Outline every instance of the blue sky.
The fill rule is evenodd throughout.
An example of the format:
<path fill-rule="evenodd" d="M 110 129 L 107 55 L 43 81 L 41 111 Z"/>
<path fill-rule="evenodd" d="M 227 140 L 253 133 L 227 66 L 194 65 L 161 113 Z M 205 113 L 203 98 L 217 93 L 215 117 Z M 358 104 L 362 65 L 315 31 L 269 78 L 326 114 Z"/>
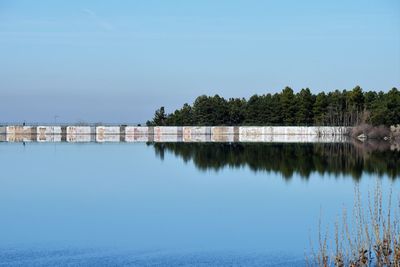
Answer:
<path fill-rule="evenodd" d="M 400 85 L 400 1 L 394 0 L 337 0 L 325 1 L 309 0 L 257 1 L 253 0 L 241 1 L 161 1 L 150 0 L 142 1 L 38 1 L 0 0 L 0 122 L 22 121 L 39 122 L 53 122 L 55 114 L 62 122 L 143 122 L 151 117 L 155 109 L 163 104 L 169 112 L 201 94 L 219 94 L 225 97 L 247 97 L 256 93 L 279 92 L 284 86 L 291 86 L 295 91 L 308 86 L 315 91 L 351 88 L 358 84 L 366 90 L 386 90 Z"/>

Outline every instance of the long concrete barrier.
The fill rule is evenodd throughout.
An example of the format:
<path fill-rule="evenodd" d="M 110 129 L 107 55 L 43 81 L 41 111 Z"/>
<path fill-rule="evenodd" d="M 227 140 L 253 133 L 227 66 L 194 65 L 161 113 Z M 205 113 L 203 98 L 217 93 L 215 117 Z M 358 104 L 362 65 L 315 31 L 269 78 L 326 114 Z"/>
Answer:
<path fill-rule="evenodd" d="M 68 126 L 67 125 L 66 130 L 67 135 L 90 135 L 95 133 L 95 128 L 90 126 Z"/>
<path fill-rule="evenodd" d="M 133 126 L 126 126 L 125 129 L 125 142 L 148 142 L 149 140 L 149 135 L 152 129 L 149 128 L 151 127 Z"/>
<path fill-rule="evenodd" d="M 120 139 L 121 131 L 121 127 L 117 126 L 98 126 L 95 128 L 96 134 L 96 142 L 119 142 L 121 138 Z"/>
<path fill-rule="evenodd" d="M 1 132 L 5 133 L 5 140 L 8 142 L 25 142 L 36 141 L 34 140 L 33 140 L 32 136 L 36 135 L 36 127 L 28 126 L 6 126 L 2 127 Z"/>
<path fill-rule="evenodd" d="M 158 126 L 154 127 L 140 126 L 73 126 L 11 126 L 0 126 L 0 140 L 11 142 L 23 142 L 27 141 L 50 142 L 64 141 L 71 142 L 89 142 L 93 141 L 100 142 L 194 142 L 273 142 L 277 141 L 282 142 L 297 140 L 300 142 L 305 139 L 305 142 L 319 140 L 320 137 L 327 137 L 323 139 L 335 141 L 337 137 L 341 137 L 349 134 L 351 127 L 315 126 L 310 127 L 296 126 L 185 126 L 181 127 L 169 126 Z"/>
<path fill-rule="evenodd" d="M 38 134 L 36 137 L 36 142 L 43 143 L 41 142 L 45 143 L 48 142 L 52 143 L 57 142 L 61 142 L 62 140 L 62 135 L 60 134 Z"/>
<path fill-rule="evenodd" d="M 126 126 L 125 129 L 125 142 L 148 142 L 149 140 L 149 127 L 143 127 L 137 126 L 139 127 L 133 126 Z"/>
<path fill-rule="evenodd" d="M 158 127 L 154 127 L 154 135 L 182 135 L 182 127 L 170 126 L 156 126 Z"/>
<path fill-rule="evenodd" d="M 183 141 L 186 142 L 210 142 L 211 140 L 211 127 L 205 126 L 184 126 L 182 132 L 183 130 Z"/>
<path fill-rule="evenodd" d="M 233 135 L 234 133 L 234 128 L 236 127 L 230 126 L 213 126 L 215 127 L 211 127 L 211 135 Z"/>

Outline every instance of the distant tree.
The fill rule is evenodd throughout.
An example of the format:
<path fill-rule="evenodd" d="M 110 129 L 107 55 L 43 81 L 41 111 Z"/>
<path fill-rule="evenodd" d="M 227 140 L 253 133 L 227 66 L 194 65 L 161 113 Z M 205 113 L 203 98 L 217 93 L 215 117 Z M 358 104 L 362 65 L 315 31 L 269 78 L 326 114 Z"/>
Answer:
<path fill-rule="evenodd" d="M 271 114 L 271 123 L 274 125 L 281 125 L 283 122 L 283 116 L 282 111 L 283 107 L 282 107 L 280 94 L 277 94 L 277 93 L 273 95 L 271 99 L 271 108 L 273 112 Z"/>
<path fill-rule="evenodd" d="M 364 108 L 367 110 L 372 110 L 373 106 L 372 106 L 378 95 L 377 92 L 371 91 L 364 93 Z"/>
<path fill-rule="evenodd" d="M 178 126 L 189 125 L 303 125 L 339 125 L 350 126 L 365 122 L 377 125 L 390 125 L 400 123 L 400 91 L 396 88 L 392 88 L 388 93 L 380 92 L 363 92 L 361 87 L 357 86 L 350 91 L 344 90 L 337 90 L 328 93 L 322 92 L 316 95 L 312 94 L 310 89 L 306 88 L 295 94 L 290 87 L 284 88 L 280 93 L 260 95 L 253 95 L 247 100 L 243 98 L 230 98 L 228 101 L 219 95 L 209 96 L 204 95 L 197 97 L 192 106 L 186 103 L 179 109 L 170 114 L 166 114 L 163 106 L 157 110 L 152 121 L 148 121 L 146 125 L 174 125 Z"/>
<path fill-rule="evenodd" d="M 261 123 L 260 119 L 261 105 L 261 101 L 259 96 L 258 95 L 254 95 L 252 96 L 251 96 L 246 105 L 245 110 L 245 123 L 251 125 L 256 125 Z"/>
<path fill-rule="evenodd" d="M 296 103 L 298 108 L 295 119 L 296 119 L 296 123 L 300 125 L 312 125 L 313 121 L 313 107 L 315 100 L 308 87 L 307 89 L 302 89 L 296 96 Z"/>
<path fill-rule="evenodd" d="M 245 117 L 245 113 L 246 101 L 243 97 L 242 99 L 236 98 L 232 98 L 228 100 L 229 114 L 229 125 L 239 125 L 243 124 Z"/>
<path fill-rule="evenodd" d="M 388 93 L 386 97 L 387 113 L 387 117 L 385 121 L 386 126 L 387 125 L 391 125 L 400 124 L 400 91 L 396 88 L 392 88 Z"/>
<path fill-rule="evenodd" d="M 230 119 L 230 114 L 228 104 L 226 100 L 218 95 L 215 95 L 215 96 L 211 98 L 211 104 L 213 108 L 212 112 L 213 120 L 213 124 L 211 125 L 229 125 Z"/>
<path fill-rule="evenodd" d="M 349 102 L 348 100 L 350 111 L 349 109 L 350 115 L 350 124 L 353 125 L 357 124 L 361 122 L 362 114 L 364 107 L 364 95 L 362 90 L 360 86 L 356 86 L 353 90 L 349 92 L 348 97 Z"/>
<path fill-rule="evenodd" d="M 159 126 L 164 126 L 166 125 L 166 121 L 167 117 L 165 113 L 165 108 L 163 106 L 156 110 L 153 120 L 150 123 L 148 120 L 147 125 L 152 126 L 156 125 Z"/>
<path fill-rule="evenodd" d="M 258 120 L 260 121 L 259 125 L 271 125 L 273 122 L 272 118 L 273 118 L 275 112 L 278 112 L 274 110 L 273 103 L 272 95 L 270 94 L 265 94 L 267 95 L 262 95 L 260 98 L 260 103 L 259 118 Z"/>
<path fill-rule="evenodd" d="M 379 92 L 376 97 L 374 101 L 371 104 L 371 113 L 369 122 L 373 124 L 374 125 L 386 124 L 386 119 L 388 116 L 388 110 L 386 100 L 387 96 L 382 92 Z"/>
<path fill-rule="evenodd" d="M 316 125 L 322 125 L 325 123 L 325 119 L 327 108 L 327 103 L 328 105 L 326 93 L 322 92 L 316 96 L 316 98 L 315 102 L 313 106 L 314 120 Z"/>
<path fill-rule="evenodd" d="M 350 101 L 351 105 L 355 108 L 356 111 L 362 111 L 364 106 L 364 95 L 361 87 L 360 86 L 356 86 L 350 93 L 349 95 L 350 97 Z"/>
<path fill-rule="evenodd" d="M 193 114 L 194 122 L 198 125 L 225 125 L 229 123 L 229 110 L 228 105 L 226 100 L 218 95 L 212 97 L 208 97 L 204 95 L 199 97 L 195 101 L 193 105 Z"/>
<path fill-rule="evenodd" d="M 210 124 L 213 120 L 212 116 L 213 110 L 212 104 L 208 96 L 204 95 L 197 97 L 193 105 L 193 116 L 194 122 L 198 125 L 205 125 Z"/>
<path fill-rule="evenodd" d="M 327 95 L 327 106 L 325 120 L 326 124 L 331 125 L 345 125 L 344 122 L 345 113 L 346 101 L 344 95 L 341 91 L 337 90 L 333 91 L 335 92 L 329 92 Z"/>
<path fill-rule="evenodd" d="M 287 87 L 282 91 L 281 96 L 282 117 L 284 125 L 293 125 L 295 121 L 295 117 L 297 109 L 295 100 L 295 96 L 293 90 L 289 87 Z"/>
<path fill-rule="evenodd" d="M 185 103 L 182 108 L 177 110 L 173 113 L 168 116 L 167 119 L 167 125 L 184 126 L 188 126 L 193 125 L 193 115 L 192 108 L 189 104 Z"/>

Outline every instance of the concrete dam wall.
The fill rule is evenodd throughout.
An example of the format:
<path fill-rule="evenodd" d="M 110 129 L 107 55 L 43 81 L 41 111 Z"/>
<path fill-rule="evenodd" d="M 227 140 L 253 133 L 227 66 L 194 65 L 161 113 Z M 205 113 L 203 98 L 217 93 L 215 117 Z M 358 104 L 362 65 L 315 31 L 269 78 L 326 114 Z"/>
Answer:
<path fill-rule="evenodd" d="M 0 126 L 0 141 L 15 142 L 27 142 L 31 141 L 44 142 L 57 142 L 61 141 L 74 142 L 167 142 L 316 142 L 320 141 L 329 142 L 334 142 L 342 139 L 350 133 L 351 127 L 315 126 L 310 127 L 294 126 L 184 126 L 180 127 L 170 126 L 157 126 L 153 127 L 141 126 L 17 126 Z"/>

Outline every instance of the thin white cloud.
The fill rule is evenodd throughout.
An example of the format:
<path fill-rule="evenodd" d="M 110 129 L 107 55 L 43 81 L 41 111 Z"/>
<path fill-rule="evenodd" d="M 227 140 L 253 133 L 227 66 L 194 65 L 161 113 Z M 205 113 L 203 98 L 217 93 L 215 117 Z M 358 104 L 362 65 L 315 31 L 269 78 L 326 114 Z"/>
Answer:
<path fill-rule="evenodd" d="M 96 16 L 94 12 L 92 10 L 88 9 L 82 9 L 82 11 L 92 17 L 95 17 Z"/>
<path fill-rule="evenodd" d="M 93 10 L 89 9 L 82 9 L 82 11 L 101 28 L 106 31 L 112 31 L 114 30 L 114 26 L 110 23 L 98 16 Z"/>

